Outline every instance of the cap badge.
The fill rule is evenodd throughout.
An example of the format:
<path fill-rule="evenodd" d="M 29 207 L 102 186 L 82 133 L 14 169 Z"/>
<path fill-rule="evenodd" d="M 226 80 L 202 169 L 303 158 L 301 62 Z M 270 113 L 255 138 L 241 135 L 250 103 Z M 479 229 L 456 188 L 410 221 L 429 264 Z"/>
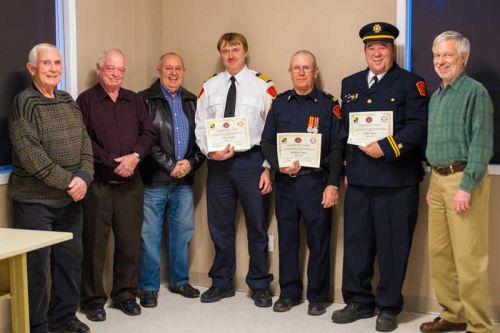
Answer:
<path fill-rule="evenodd" d="M 375 24 L 373 27 L 373 32 L 377 34 L 381 32 L 382 30 L 381 26 L 379 24 Z"/>

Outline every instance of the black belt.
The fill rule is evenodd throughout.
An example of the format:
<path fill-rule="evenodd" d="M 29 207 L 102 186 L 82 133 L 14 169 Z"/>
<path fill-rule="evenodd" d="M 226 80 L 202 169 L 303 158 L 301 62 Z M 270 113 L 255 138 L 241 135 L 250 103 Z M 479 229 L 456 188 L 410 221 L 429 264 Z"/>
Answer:
<path fill-rule="evenodd" d="M 443 176 L 447 176 L 455 173 L 463 171 L 466 167 L 467 163 L 465 162 L 457 162 L 447 166 L 437 167 L 432 167 L 434 171 L 438 173 Z"/>
<path fill-rule="evenodd" d="M 129 182 L 129 180 L 108 180 L 108 181 L 97 178 L 94 178 L 94 181 L 106 184 L 114 185 L 123 184 Z"/>
<path fill-rule="evenodd" d="M 316 168 L 312 169 L 300 170 L 298 173 L 294 174 L 287 174 L 281 173 L 281 175 L 288 176 L 292 178 L 295 178 L 303 176 L 320 172 L 324 171 L 323 170 L 322 168 Z"/>

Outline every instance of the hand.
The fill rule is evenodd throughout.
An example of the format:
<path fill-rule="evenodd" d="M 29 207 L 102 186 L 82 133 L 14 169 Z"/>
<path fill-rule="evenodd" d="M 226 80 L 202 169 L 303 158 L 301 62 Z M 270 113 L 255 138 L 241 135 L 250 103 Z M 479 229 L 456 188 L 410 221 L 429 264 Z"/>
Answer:
<path fill-rule="evenodd" d="M 270 193 L 272 190 L 272 182 L 270 178 L 270 172 L 268 168 L 264 168 L 264 170 L 261 175 L 260 177 L 259 184 L 259 188 L 262 195 L 264 195 Z"/>
<path fill-rule="evenodd" d="M 133 175 L 135 169 L 138 164 L 139 161 L 136 155 L 132 154 L 122 156 L 114 159 L 115 162 L 119 163 L 119 164 L 114 170 L 115 173 L 122 177 L 129 177 Z"/>
<path fill-rule="evenodd" d="M 86 193 L 87 189 L 87 185 L 84 180 L 79 177 L 74 177 L 69 184 L 67 192 L 75 202 L 79 201 L 83 199 Z"/>
<path fill-rule="evenodd" d="M 280 168 L 279 171 L 282 173 L 287 174 L 290 176 L 297 174 L 300 171 L 301 167 L 298 160 L 297 160 L 293 162 L 292 166 Z"/>
<path fill-rule="evenodd" d="M 325 189 L 323 193 L 323 198 L 321 203 L 323 206 L 323 208 L 329 208 L 337 204 L 338 200 L 338 191 L 334 186 L 330 185 L 328 185 Z"/>
<path fill-rule="evenodd" d="M 426 200 L 428 207 L 430 204 L 431 197 L 430 193 L 430 190 L 428 190 L 426 194 Z"/>
<path fill-rule="evenodd" d="M 373 142 L 364 147 L 362 146 L 358 146 L 361 151 L 370 156 L 373 158 L 379 158 L 383 156 L 384 156 L 384 154 L 379 145 L 377 141 Z"/>
<path fill-rule="evenodd" d="M 211 152 L 207 155 L 209 159 L 220 161 L 226 160 L 234 156 L 234 147 L 233 147 L 228 144 L 225 149 L 221 150 L 222 151 Z"/>
<path fill-rule="evenodd" d="M 180 178 L 184 177 L 190 173 L 192 169 L 191 165 L 188 160 L 184 159 L 185 160 L 178 161 L 175 166 L 173 170 L 171 171 L 170 176 L 174 178 Z"/>
<path fill-rule="evenodd" d="M 457 213 L 461 213 L 466 211 L 469 209 L 470 205 L 471 194 L 468 192 L 459 189 L 456 193 L 453 199 L 453 205 L 454 209 Z"/>

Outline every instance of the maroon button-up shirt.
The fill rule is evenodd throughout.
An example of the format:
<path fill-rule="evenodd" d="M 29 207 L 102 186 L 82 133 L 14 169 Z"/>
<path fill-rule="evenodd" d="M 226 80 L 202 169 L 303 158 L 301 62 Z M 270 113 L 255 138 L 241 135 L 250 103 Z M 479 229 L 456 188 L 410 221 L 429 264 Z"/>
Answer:
<path fill-rule="evenodd" d="M 88 134 L 91 140 L 94 158 L 95 180 L 105 182 L 127 180 L 112 171 L 119 165 L 114 160 L 115 158 L 133 153 L 138 153 L 142 159 L 148 154 L 156 138 L 155 132 L 145 104 L 137 94 L 121 87 L 116 102 L 111 99 L 99 83 L 80 94 L 77 101 L 82 113 Z"/>

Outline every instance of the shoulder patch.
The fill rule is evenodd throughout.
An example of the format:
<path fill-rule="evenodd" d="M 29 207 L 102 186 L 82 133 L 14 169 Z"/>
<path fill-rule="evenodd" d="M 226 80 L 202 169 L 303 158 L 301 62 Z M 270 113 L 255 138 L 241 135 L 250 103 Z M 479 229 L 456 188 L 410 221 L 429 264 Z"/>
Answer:
<path fill-rule="evenodd" d="M 342 117 L 342 112 L 339 104 L 337 103 L 339 102 L 335 102 L 333 107 L 332 109 L 332 113 L 339 119 L 343 118 Z"/>
<path fill-rule="evenodd" d="M 263 80 L 267 83 L 271 81 L 271 79 L 267 76 L 259 72 L 258 73 L 257 71 L 256 76 L 259 78 Z"/>
<path fill-rule="evenodd" d="M 274 99 L 277 97 L 277 93 L 275 88 L 274 85 L 270 85 L 267 89 L 267 93 Z"/>
<path fill-rule="evenodd" d="M 418 81 L 416 84 L 418 91 L 420 95 L 426 97 L 426 86 L 424 81 Z"/>

